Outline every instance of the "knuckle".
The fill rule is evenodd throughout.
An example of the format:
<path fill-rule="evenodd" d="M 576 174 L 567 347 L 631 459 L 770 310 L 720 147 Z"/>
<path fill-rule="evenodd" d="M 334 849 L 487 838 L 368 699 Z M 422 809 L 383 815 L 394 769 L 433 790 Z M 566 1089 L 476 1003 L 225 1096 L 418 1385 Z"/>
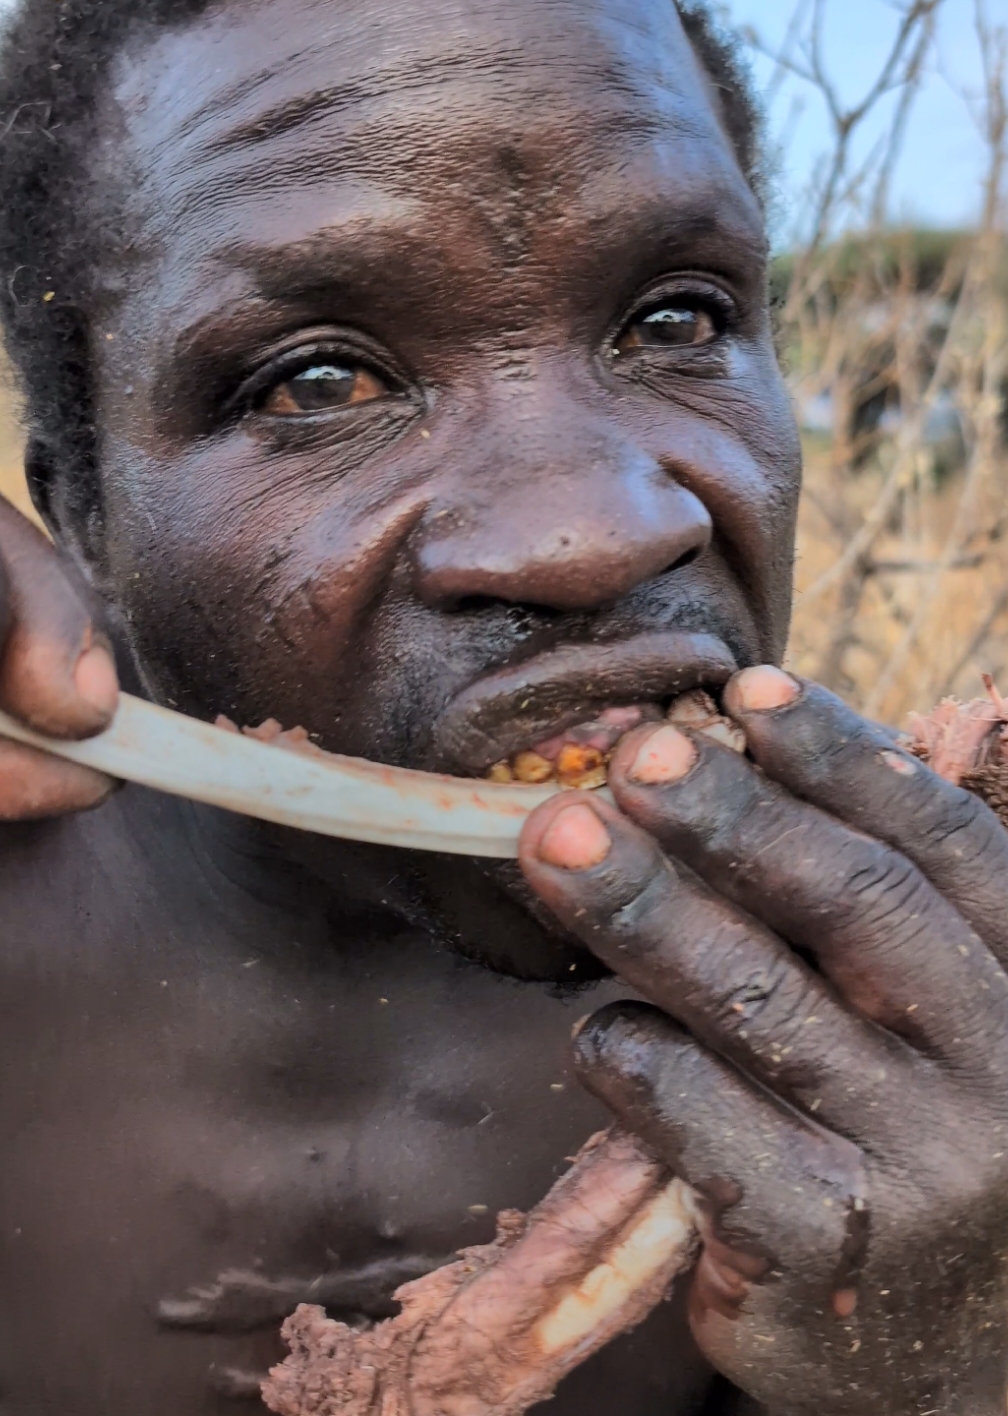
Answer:
<path fill-rule="evenodd" d="M 976 794 L 946 782 L 928 770 L 926 785 L 929 798 L 934 804 L 932 811 L 917 823 L 922 845 L 933 847 L 955 847 L 963 843 L 968 850 L 970 838 L 980 831 L 983 841 L 988 843 L 999 825 L 995 816 Z M 983 846 L 978 841 L 970 850 L 970 855 L 982 853 Z"/>
<path fill-rule="evenodd" d="M 993 863 L 1003 861 L 1008 850 L 1005 825 L 989 804 L 974 792 L 944 784 L 938 818 L 932 823 L 927 820 L 920 822 L 921 839 L 919 849 L 935 860 L 935 868 L 940 870 L 943 863 L 953 863 L 957 873 L 968 870 L 975 871 L 980 878 L 990 878 Z"/>
<path fill-rule="evenodd" d="M 810 1019 L 815 1017 L 818 1000 L 812 982 L 788 959 L 781 957 L 766 961 L 754 968 L 750 962 L 737 973 L 727 970 L 725 976 L 731 979 L 730 986 L 723 989 L 717 999 L 717 1014 L 719 1023 L 745 1038 L 756 1053 L 763 1047 L 784 1058 L 792 1050 Z"/>
<path fill-rule="evenodd" d="M 678 890 L 678 876 L 668 860 L 656 857 L 650 870 L 630 878 L 621 876 L 614 880 L 609 892 L 611 904 L 603 925 L 618 950 L 633 947 L 637 953 L 651 944 L 657 946 L 662 937 L 669 906 Z"/>
<path fill-rule="evenodd" d="M 889 932 L 900 923 L 922 926 L 932 890 L 922 873 L 906 858 L 877 842 L 851 835 L 838 852 L 833 894 L 836 909 L 842 916 L 856 916 L 859 925 L 872 930 Z"/>

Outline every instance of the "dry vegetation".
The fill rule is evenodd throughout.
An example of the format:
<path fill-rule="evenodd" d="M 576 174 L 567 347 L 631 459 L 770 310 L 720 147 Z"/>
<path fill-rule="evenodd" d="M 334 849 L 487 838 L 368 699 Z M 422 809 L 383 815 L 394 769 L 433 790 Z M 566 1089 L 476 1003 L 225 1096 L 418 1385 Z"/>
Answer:
<path fill-rule="evenodd" d="M 799 411 L 818 410 L 820 432 L 805 430 L 806 482 L 799 531 L 796 610 L 789 661 L 874 716 L 901 722 L 909 709 L 926 709 L 945 692 L 974 695 L 984 668 L 1008 681 L 1008 228 L 1005 202 L 1007 29 L 991 24 L 980 0 L 974 16 L 984 65 L 983 92 L 968 95 L 987 160 L 976 229 L 950 233 L 895 230 L 887 222 L 888 192 L 922 76 L 934 58 L 935 22 L 943 0 L 903 0 L 896 39 L 869 91 L 851 108 L 841 104 L 821 41 L 827 0 L 801 0 L 782 50 L 774 55 L 773 85 L 789 74 L 819 89 L 833 121 L 833 148 L 801 206 L 813 216 L 775 270 L 781 350 Z M 20 472 L 20 437 L 12 398 L 0 400 L 0 491 L 29 508 Z M 890 114 L 886 136 L 860 165 L 853 158 L 859 132 L 885 102 Z"/>
<path fill-rule="evenodd" d="M 22 451 L 23 439 L 18 414 L 18 402 L 7 382 L 0 382 L 0 494 L 13 501 L 16 506 L 27 514 L 34 516 L 22 475 Z"/>
<path fill-rule="evenodd" d="M 1007 30 L 990 25 L 980 0 L 974 16 L 984 69 L 983 91 L 970 97 L 987 164 L 977 227 L 968 233 L 894 231 L 886 222 L 888 189 L 922 75 L 933 51 L 935 22 L 942 0 L 913 0 L 902 8 L 899 32 L 872 88 L 859 104 L 845 109 L 838 98 L 822 50 L 823 0 L 798 13 L 776 66 L 819 88 L 833 121 L 834 147 L 810 204 L 813 215 L 804 242 L 777 270 L 782 352 L 799 410 L 819 409 L 824 431 L 806 438 L 806 470 L 790 663 L 834 688 L 872 716 L 900 722 L 909 709 L 927 709 L 942 693 L 976 693 L 982 668 L 1004 676 L 1008 663 L 1008 247 L 1005 220 Z M 887 94 L 897 93 L 886 138 L 858 170 L 851 162 L 852 139 Z"/>

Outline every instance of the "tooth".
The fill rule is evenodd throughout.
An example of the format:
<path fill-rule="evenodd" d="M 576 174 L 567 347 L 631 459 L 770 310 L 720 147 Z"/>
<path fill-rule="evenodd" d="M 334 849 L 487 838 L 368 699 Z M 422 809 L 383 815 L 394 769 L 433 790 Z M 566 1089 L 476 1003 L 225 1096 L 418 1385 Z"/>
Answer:
<path fill-rule="evenodd" d="M 566 776 L 560 779 L 561 785 L 567 788 L 579 790 L 591 790 L 605 785 L 607 781 L 607 764 L 603 761 L 600 765 L 579 775 Z"/>
<path fill-rule="evenodd" d="M 561 733 L 490 767 L 486 775 L 488 780 L 504 784 L 514 782 L 525 784 L 556 783 L 565 788 L 591 790 L 605 785 L 608 777 L 608 761 L 618 742 L 637 724 L 644 721 L 662 721 L 662 711 L 656 703 L 603 710 L 596 718 L 566 729 Z M 700 732 L 741 753 L 746 749 L 744 734 L 738 727 L 720 713 L 713 698 L 700 688 L 681 695 L 671 702 L 664 716 L 670 721 Z"/>
<path fill-rule="evenodd" d="M 513 772 L 515 780 L 527 784 L 538 784 L 550 780 L 554 774 L 554 764 L 534 751 L 524 751 L 517 754 L 513 761 Z"/>
<path fill-rule="evenodd" d="M 727 746 L 740 754 L 746 752 L 746 741 L 743 731 L 729 719 L 719 712 L 713 699 L 704 690 L 694 690 L 673 700 L 666 713 L 667 720 L 681 726 L 687 727 Z"/>
<path fill-rule="evenodd" d="M 578 780 L 602 770 L 604 781 L 605 760 L 602 753 L 595 747 L 574 743 L 568 743 L 561 748 L 556 761 L 556 771 L 559 781 L 564 785 L 574 785 L 579 784 Z"/>
<path fill-rule="evenodd" d="M 681 695 L 673 700 L 666 713 L 666 718 L 670 721 L 679 724 L 700 726 L 711 718 L 719 716 L 713 699 L 703 690 L 697 689 Z"/>

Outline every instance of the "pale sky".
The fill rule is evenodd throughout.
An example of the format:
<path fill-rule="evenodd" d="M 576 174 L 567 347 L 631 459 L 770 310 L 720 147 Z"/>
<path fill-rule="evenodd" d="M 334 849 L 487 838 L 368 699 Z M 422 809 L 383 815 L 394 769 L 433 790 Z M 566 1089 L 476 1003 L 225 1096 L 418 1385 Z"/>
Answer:
<path fill-rule="evenodd" d="M 970 222 L 978 209 L 984 147 L 961 90 L 979 93 L 981 81 L 979 54 L 974 28 L 974 0 L 944 0 L 939 19 L 936 53 L 908 126 L 907 139 L 893 189 L 893 214 L 942 227 Z M 896 6 L 888 0 L 826 0 L 825 52 L 838 89 L 847 101 L 856 101 L 869 88 L 882 63 L 898 22 Z M 802 188 L 829 141 L 824 104 L 809 86 L 793 79 L 782 89 L 771 111 L 772 129 L 790 128 L 790 156 L 783 173 L 784 221 L 800 216 Z M 720 9 L 735 24 L 753 26 L 771 48 L 778 48 L 794 9 L 795 0 L 725 0 Z M 1004 25 L 1008 17 L 1002 0 L 986 0 L 988 21 Z M 766 83 L 772 67 L 768 61 L 756 59 L 756 75 Z M 861 150 L 866 151 L 878 137 L 881 124 L 874 124 Z"/>

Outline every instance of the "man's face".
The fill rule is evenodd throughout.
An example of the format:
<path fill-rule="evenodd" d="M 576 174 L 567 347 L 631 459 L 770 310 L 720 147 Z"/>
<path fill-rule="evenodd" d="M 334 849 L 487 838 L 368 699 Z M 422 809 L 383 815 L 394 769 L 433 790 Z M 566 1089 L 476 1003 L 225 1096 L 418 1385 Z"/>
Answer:
<path fill-rule="evenodd" d="M 94 332 L 109 582 L 154 693 L 192 713 L 302 724 L 338 751 L 477 775 L 498 757 L 611 704 L 659 700 L 698 678 L 725 678 L 729 665 L 778 657 L 786 636 L 799 453 L 767 323 L 763 221 L 717 117 L 714 96 L 667 0 L 279 0 L 226 5 L 192 26 L 148 40 L 120 61 L 103 127 L 107 167 L 126 169 L 125 242 L 103 269 L 109 313 Z"/>

